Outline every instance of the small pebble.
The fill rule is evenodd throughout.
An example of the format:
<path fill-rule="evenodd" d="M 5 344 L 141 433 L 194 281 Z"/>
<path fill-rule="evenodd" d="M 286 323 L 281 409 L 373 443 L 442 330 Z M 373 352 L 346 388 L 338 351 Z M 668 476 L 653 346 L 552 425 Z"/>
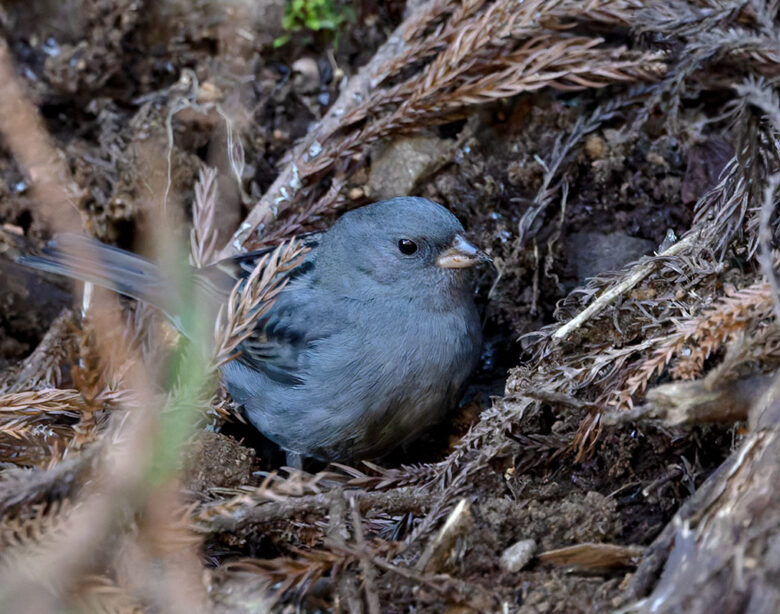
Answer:
<path fill-rule="evenodd" d="M 607 152 L 607 144 L 599 135 L 592 135 L 585 141 L 585 149 L 586 153 L 591 160 L 598 160 L 604 158 Z"/>
<path fill-rule="evenodd" d="M 677 236 L 672 228 L 667 229 L 665 237 L 662 242 L 659 246 L 657 253 L 662 253 L 668 249 L 678 241 Z"/>
<path fill-rule="evenodd" d="M 315 59 L 310 57 L 302 57 L 294 62 L 291 67 L 294 75 L 293 80 L 296 87 L 300 92 L 309 94 L 317 92 L 320 87 L 320 73 L 319 68 Z"/>
<path fill-rule="evenodd" d="M 510 573 L 515 573 L 523 569 L 534 556 L 537 546 L 535 540 L 531 539 L 525 539 L 517 542 L 505 550 L 501 555 L 500 562 L 501 568 Z"/>

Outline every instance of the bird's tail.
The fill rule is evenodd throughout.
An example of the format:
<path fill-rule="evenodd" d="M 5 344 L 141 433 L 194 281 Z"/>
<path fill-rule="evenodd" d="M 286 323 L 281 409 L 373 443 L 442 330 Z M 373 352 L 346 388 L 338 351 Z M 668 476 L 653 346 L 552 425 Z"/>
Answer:
<path fill-rule="evenodd" d="M 170 281 L 157 265 L 141 257 L 120 249 L 104 244 L 85 235 L 73 234 L 63 234 L 47 244 L 40 254 L 18 257 L 19 262 L 31 267 L 92 283 L 151 304 L 172 315 L 175 297 Z"/>

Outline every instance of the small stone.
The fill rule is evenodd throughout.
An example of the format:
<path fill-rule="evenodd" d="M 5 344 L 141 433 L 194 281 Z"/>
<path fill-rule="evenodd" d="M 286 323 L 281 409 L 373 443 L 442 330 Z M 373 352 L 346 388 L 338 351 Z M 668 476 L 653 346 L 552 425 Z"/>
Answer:
<path fill-rule="evenodd" d="M 300 92 L 309 94 L 317 92 L 320 88 L 321 82 L 321 78 L 319 69 L 316 59 L 309 57 L 303 57 L 292 63 L 293 79 L 295 87 Z"/>
<path fill-rule="evenodd" d="M 607 150 L 607 145 L 603 138 L 597 135 L 592 135 L 585 141 L 585 152 L 591 160 L 597 160 L 602 159 L 605 157 Z"/>
<path fill-rule="evenodd" d="M 224 93 L 217 85 L 210 81 L 206 81 L 201 83 L 198 89 L 196 102 L 199 104 L 215 103 L 221 101 L 224 97 Z"/>
<path fill-rule="evenodd" d="M 551 427 L 551 432 L 558 434 L 565 432 L 567 426 L 565 422 L 561 420 L 556 420 Z"/>
<path fill-rule="evenodd" d="M 517 542 L 505 550 L 501 555 L 500 562 L 501 568 L 510 573 L 515 573 L 523 569 L 534 556 L 537 546 L 535 540 L 531 539 L 525 539 Z"/>
<path fill-rule="evenodd" d="M 415 186 L 425 177 L 430 176 L 442 163 L 451 159 L 453 146 L 451 141 L 430 135 L 402 136 L 389 143 L 385 143 L 374 148 L 367 189 L 371 197 L 379 200 L 413 193 Z"/>
<path fill-rule="evenodd" d="M 4 223 L 1 228 L 8 233 L 20 236 L 24 236 L 24 229 L 20 226 L 14 224 L 8 223 Z"/>
<path fill-rule="evenodd" d="M 364 197 L 364 190 L 359 187 L 355 187 L 350 189 L 348 193 L 348 197 L 352 200 L 358 200 Z"/>
<path fill-rule="evenodd" d="M 579 232 L 569 235 L 567 245 L 569 261 L 575 264 L 578 279 L 580 284 L 584 284 L 587 279 L 604 272 L 617 270 L 628 263 L 638 260 L 641 256 L 651 254 L 655 251 L 655 245 L 650 241 L 630 236 L 620 232 L 615 232 L 608 234 L 597 232 Z"/>

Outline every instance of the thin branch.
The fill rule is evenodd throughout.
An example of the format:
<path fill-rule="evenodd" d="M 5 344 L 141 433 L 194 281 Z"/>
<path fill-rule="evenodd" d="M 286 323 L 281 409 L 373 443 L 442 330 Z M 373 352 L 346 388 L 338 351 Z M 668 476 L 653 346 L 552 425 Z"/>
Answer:
<path fill-rule="evenodd" d="M 628 291 L 654 271 L 657 265 L 655 259 L 651 261 L 639 264 L 634 267 L 629 275 L 625 276 L 621 281 L 605 291 L 586 308 L 568 322 L 557 329 L 553 334 L 553 338 L 557 340 L 563 340 L 613 302 L 621 295 Z M 679 254 L 696 244 L 699 237 L 698 232 L 691 232 L 660 254 L 658 258 L 668 258 Z"/>

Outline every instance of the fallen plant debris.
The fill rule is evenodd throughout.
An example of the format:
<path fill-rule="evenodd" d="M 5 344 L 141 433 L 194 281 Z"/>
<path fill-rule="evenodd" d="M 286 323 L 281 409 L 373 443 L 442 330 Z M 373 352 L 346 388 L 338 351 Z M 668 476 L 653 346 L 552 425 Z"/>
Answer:
<path fill-rule="evenodd" d="M 335 41 L 291 39 L 275 50 L 282 23 L 266 23 L 266 11 L 284 14 L 284 3 L 78 0 L 69 4 L 8 2 L 0 11 L 0 259 L 0 607 L 4 611 L 143 611 L 556 612 L 778 612 L 778 389 L 780 300 L 777 290 L 780 123 L 778 4 L 775 0 L 435 0 L 360 4 Z M 427 158 L 407 156 L 415 192 L 449 206 L 497 266 L 477 279 L 487 338 L 482 363 L 451 422 L 385 458 L 358 464 L 284 468 L 279 451 L 246 423 L 214 378 L 215 367 L 232 356 L 285 283 L 273 273 L 290 269 L 306 248 L 292 236 L 327 227 L 339 212 L 372 200 L 374 160 L 425 140 Z M 186 345 L 152 309 L 92 289 L 71 304 L 68 287 L 43 275 L 22 279 L 11 260 L 59 231 L 79 230 L 150 255 L 188 244 L 192 264 L 203 268 L 229 252 L 269 247 L 243 298 L 234 292 L 215 332 Z M 591 237 L 602 269 L 583 282 L 572 244 L 576 234 Z M 639 238 L 655 248 L 625 256 L 619 238 Z M 501 555 L 520 543 L 516 560 Z"/>

